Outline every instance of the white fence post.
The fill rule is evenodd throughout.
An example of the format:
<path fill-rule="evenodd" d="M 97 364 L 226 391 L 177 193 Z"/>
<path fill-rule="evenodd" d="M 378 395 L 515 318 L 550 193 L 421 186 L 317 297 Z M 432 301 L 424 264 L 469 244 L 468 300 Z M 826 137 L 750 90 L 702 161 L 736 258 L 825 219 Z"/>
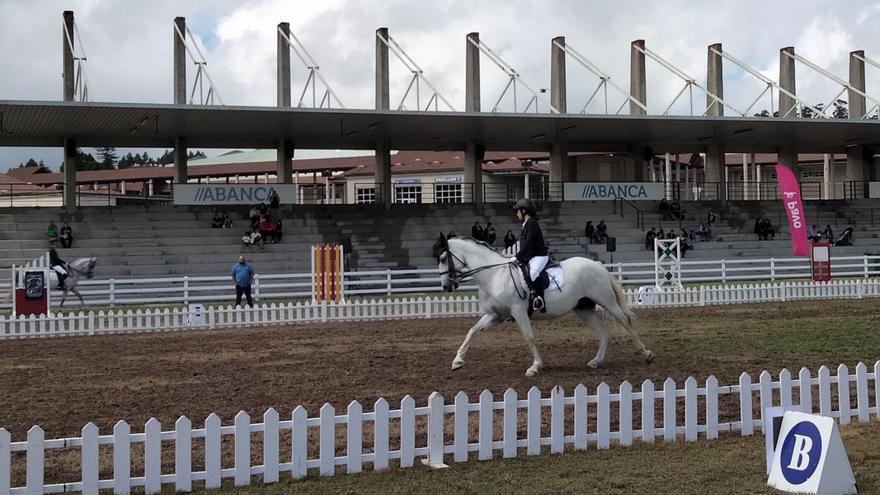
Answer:
<path fill-rule="evenodd" d="M 145 423 L 144 458 L 144 473 L 145 483 L 144 487 L 146 495 L 152 495 L 161 492 L 161 424 L 156 418 L 152 418 Z M 205 448 L 206 458 L 212 447 L 213 446 L 206 442 Z M 219 456 L 219 443 L 216 447 Z M 206 487 L 211 486 L 206 483 Z"/>
<path fill-rule="evenodd" d="M 118 421 L 114 427 L 113 433 L 113 482 L 115 495 L 121 495 L 130 493 L 131 483 L 130 479 L 131 471 L 131 457 L 130 426 L 124 421 Z"/>
<path fill-rule="evenodd" d="M 610 448 L 610 392 L 609 387 L 605 382 L 601 382 L 597 389 L 597 449 L 606 449 Z"/>
<path fill-rule="evenodd" d="M 443 465 L 444 434 L 444 399 L 442 395 L 433 391 L 428 400 L 429 413 L 428 420 L 428 462 L 430 466 L 439 466 Z"/>
<path fill-rule="evenodd" d="M 706 439 L 717 439 L 719 434 L 718 427 L 718 380 L 714 375 L 710 375 L 706 381 Z"/>
<path fill-rule="evenodd" d="M 43 430 L 38 426 L 34 426 L 27 432 L 26 483 L 26 495 L 42 495 L 44 482 L 45 434 Z"/>
<path fill-rule="evenodd" d="M 400 467 L 412 467 L 414 463 L 415 451 L 415 400 L 409 395 L 407 395 L 401 400 L 400 409 Z"/>
<path fill-rule="evenodd" d="M 485 389 L 479 396 L 479 421 L 478 444 L 479 445 L 478 456 L 478 460 L 486 460 L 491 459 L 492 455 L 493 427 L 493 419 L 494 413 L 492 404 L 493 400 L 492 393 Z"/>
<path fill-rule="evenodd" d="M 453 446 L 453 458 L 455 462 L 466 462 L 468 458 L 468 414 L 469 400 L 467 394 L 460 392 L 455 396 L 454 405 L 454 423 Z"/>
<path fill-rule="evenodd" d="M 325 403 L 320 409 L 319 465 L 319 474 L 322 476 L 331 476 L 335 474 L 335 410 L 331 404 Z"/>
<path fill-rule="evenodd" d="M 588 446 L 588 414 L 587 387 L 580 383 L 575 389 L 574 396 L 574 447 L 578 450 L 586 450 Z"/>
<path fill-rule="evenodd" d="M 645 380 L 642 384 L 641 390 L 642 396 L 642 441 L 645 443 L 653 443 L 655 435 L 655 399 L 654 395 L 655 389 L 653 382 L 649 380 Z"/>
<path fill-rule="evenodd" d="M 99 492 L 98 484 L 99 480 L 98 445 L 98 439 L 99 433 L 98 428 L 94 423 L 90 422 L 82 429 L 81 463 L 82 483 L 81 493 L 84 495 L 97 495 Z"/>
<path fill-rule="evenodd" d="M 274 483 L 279 480 L 279 413 L 273 408 L 269 408 L 264 414 L 263 418 L 264 428 L 263 457 L 264 472 L 263 473 L 263 480 L 265 484 Z"/>
<path fill-rule="evenodd" d="M 503 397 L 503 458 L 510 458 L 516 457 L 517 451 L 517 395 L 515 390 L 508 388 Z"/>
<path fill-rule="evenodd" d="M 115 299 L 116 301 L 115 286 L 115 279 L 110 278 L 109 283 L 109 304 L 111 308 L 114 307 Z"/>
<path fill-rule="evenodd" d="M 349 475 L 362 472 L 363 456 L 363 409 L 360 403 L 356 401 L 351 401 L 348 406 L 347 413 L 347 425 L 346 452 L 347 460 L 346 471 Z"/>
<path fill-rule="evenodd" d="M 632 444 L 632 418 L 633 414 L 632 409 L 632 386 L 629 381 L 624 381 L 619 388 L 620 401 L 619 402 L 619 426 L 620 438 L 619 443 L 623 446 L 628 446 Z"/>
<path fill-rule="evenodd" d="M 189 492 L 192 490 L 192 481 L 191 470 L 192 472 L 191 446 L 192 428 L 191 421 L 185 416 L 181 416 L 175 423 L 175 487 L 176 491 Z"/>
<path fill-rule="evenodd" d="M 392 293 L 392 277 L 391 270 L 386 268 L 386 295 L 391 297 Z"/>
<path fill-rule="evenodd" d="M 183 301 L 185 305 L 189 305 L 189 277 L 184 275 L 183 280 Z"/>
<path fill-rule="evenodd" d="M 291 451 L 292 477 L 299 480 L 307 475 L 307 436 L 308 432 L 307 419 L 307 411 L 301 406 L 297 406 L 292 413 L 292 428 Z M 387 404 L 386 402 L 385 413 L 385 438 L 387 442 Z M 386 445 L 386 466 L 387 468 L 387 443 Z M 378 402 L 377 405 L 377 414 L 379 414 L 378 409 Z"/>
<path fill-rule="evenodd" d="M 741 436 L 751 436 L 753 433 L 753 419 L 751 377 L 746 373 L 742 373 L 739 380 L 740 396 Z"/>
<path fill-rule="evenodd" d="M 839 422 L 842 425 L 846 425 L 850 423 L 851 419 L 850 394 L 850 375 L 847 366 L 841 364 L 838 368 L 837 372 L 838 384 L 838 391 L 839 413 L 840 413 Z"/>
<path fill-rule="evenodd" d="M 374 405 L 374 458 L 373 467 L 374 471 L 381 471 L 388 468 L 389 434 L 388 418 L 389 408 L 389 403 L 383 398 L 379 398 Z"/>
<path fill-rule="evenodd" d="M 527 396 L 527 455 L 540 455 L 541 445 L 541 391 L 534 386 L 529 389 Z"/>
<path fill-rule="evenodd" d="M 7 494 L 9 493 L 11 486 L 10 470 L 11 456 L 11 434 L 5 429 L 0 427 L 0 493 Z"/>
<path fill-rule="evenodd" d="M 868 393 L 867 366 L 861 362 L 856 367 L 856 378 L 857 398 L 858 418 L 860 423 L 866 423 L 869 419 L 869 409 L 870 407 Z"/>

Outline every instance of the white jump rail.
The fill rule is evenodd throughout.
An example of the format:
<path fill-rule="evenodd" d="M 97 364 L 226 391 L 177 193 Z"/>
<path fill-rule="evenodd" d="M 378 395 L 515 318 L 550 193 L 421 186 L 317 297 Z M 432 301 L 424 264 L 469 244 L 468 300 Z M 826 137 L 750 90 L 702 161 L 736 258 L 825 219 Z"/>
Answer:
<path fill-rule="evenodd" d="M 414 467 L 416 459 L 433 466 L 493 458 L 499 451 L 504 458 L 563 453 L 566 449 L 583 450 L 630 446 L 639 440 L 643 443 L 712 440 L 727 432 L 750 436 L 762 428 L 761 414 L 767 407 L 801 404 L 811 412 L 834 418 L 842 425 L 880 419 L 880 360 L 870 369 L 862 362 L 852 371 L 841 364 L 834 375 L 823 365 L 815 376 L 804 367 L 795 376 L 784 368 L 776 378 L 764 370 L 755 382 L 750 374 L 742 373 L 737 384 L 721 386 L 713 375 L 703 383 L 690 376 L 682 385 L 670 378 L 658 384 L 648 380 L 635 385 L 625 381 L 613 390 L 606 382 L 591 390 L 581 383 L 568 395 L 558 386 L 547 395 L 533 386 L 523 398 L 510 388 L 499 397 L 485 389 L 475 402 L 461 391 L 450 401 L 435 391 L 422 406 L 407 394 L 393 410 L 386 399 L 378 399 L 370 412 L 354 400 L 339 414 L 330 403 L 322 406 L 315 417 L 301 406 L 283 414 L 270 407 L 257 424 L 242 410 L 228 426 L 215 413 L 208 416 L 201 428 L 183 415 L 167 430 L 154 417 L 145 423 L 142 433 L 134 433 L 126 421 L 117 421 L 111 434 L 101 434 L 95 423 L 86 424 L 79 437 L 47 439 L 40 426 L 31 427 L 24 441 L 13 441 L 6 429 L 0 429 L 0 494 L 55 493 L 77 491 L 87 495 L 97 495 L 102 488 L 123 494 L 141 486 L 148 495 L 159 493 L 164 485 L 173 485 L 177 492 L 191 492 L 196 482 L 208 489 L 219 488 L 223 479 L 233 479 L 235 486 L 276 483 L 281 477 L 299 479 L 314 471 L 321 476 L 386 470 L 393 462 L 402 468 Z M 45 484 L 47 454 L 78 449 L 81 461 L 81 479 Z M 102 479 L 99 453 L 101 445 L 112 446 L 112 476 Z M 203 470 L 194 470 L 193 439 L 204 446 Z M 171 455 L 173 446 L 174 472 L 162 472 L 162 457 Z M 290 452 L 282 458 L 280 444 L 282 435 L 290 433 Z M 25 470 L 23 484 L 11 482 L 13 467 Z M 224 455 L 221 448 L 224 437 L 233 441 L 233 453 Z M 132 445 L 144 451 L 144 462 L 132 461 Z M 471 434 L 469 420 L 478 415 L 477 433 Z M 549 435 L 542 433 L 542 422 L 549 412 Z M 426 426 L 426 438 L 417 437 L 417 426 Z M 364 445 L 365 431 L 371 430 L 372 445 Z M 518 419 L 525 414 L 527 427 L 520 429 Z M 251 463 L 256 456 L 262 463 Z"/>

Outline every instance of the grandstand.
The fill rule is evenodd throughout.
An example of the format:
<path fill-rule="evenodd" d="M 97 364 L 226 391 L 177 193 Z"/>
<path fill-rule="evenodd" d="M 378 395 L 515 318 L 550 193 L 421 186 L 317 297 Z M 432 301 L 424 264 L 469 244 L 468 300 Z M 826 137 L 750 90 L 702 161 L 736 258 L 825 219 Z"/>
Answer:
<path fill-rule="evenodd" d="M 519 230 L 507 204 L 499 203 L 476 209 L 471 205 L 397 205 L 389 210 L 373 205 L 298 206 L 279 210 L 285 233 L 282 243 L 245 251 L 261 273 L 307 272 L 310 265 L 310 245 L 351 239 L 352 249 L 350 269 L 397 269 L 434 267 L 430 248 L 439 231 L 469 235 L 473 221 L 495 224 L 498 246 L 508 228 L 518 236 Z M 125 278 L 192 275 L 224 275 L 241 250 L 239 238 L 248 225 L 246 208 L 227 208 L 236 226 L 231 229 L 211 229 L 212 209 L 158 205 L 148 206 L 83 208 L 71 223 L 75 237 L 74 248 L 60 251 L 67 260 L 82 256 L 99 257 L 98 278 Z M 784 258 L 790 256 L 790 241 L 786 217 L 778 200 L 733 203 L 685 202 L 685 221 L 661 221 L 654 202 L 640 202 L 638 206 L 609 202 L 577 202 L 545 203 L 540 210 L 545 238 L 559 258 L 587 256 L 606 262 L 611 261 L 604 245 L 590 244 L 583 236 L 585 220 L 605 220 L 617 242 L 614 262 L 651 262 L 651 253 L 644 248 L 645 231 L 652 227 L 696 228 L 711 210 L 716 213 L 715 242 L 696 242 L 696 248 L 687 254 L 686 259 Z M 67 218 L 61 208 L 18 208 L 0 213 L 0 269 L 25 262 L 46 252 L 46 226 L 50 220 L 60 222 Z M 834 256 L 859 255 L 874 251 L 880 231 L 880 217 L 869 200 L 808 201 L 805 205 L 808 223 L 830 224 L 837 234 L 850 225 L 855 227 L 854 246 L 834 248 Z M 759 215 L 767 214 L 777 229 L 776 241 L 757 241 L 752 227 Z"/>

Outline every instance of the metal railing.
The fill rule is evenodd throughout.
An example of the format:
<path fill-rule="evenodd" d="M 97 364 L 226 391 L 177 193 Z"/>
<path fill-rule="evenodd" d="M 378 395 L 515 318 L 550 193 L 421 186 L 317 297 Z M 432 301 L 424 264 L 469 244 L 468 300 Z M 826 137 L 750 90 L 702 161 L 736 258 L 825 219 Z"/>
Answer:
<path fill-rule="evenodd" d="M 78 287 L 88 305 L 145 305 L 205 302 L 227 302 L 235 300 L 235 292 L 229 276 L 219 276 L 105 279 L 101 280 L 80 280 Z M 770 258 L 766 259 L 698 260 L 683 260 L 681 270 L 682 283 L 713 282 L 728 282 L 745 280 L 768 281 L 795 279 L 808 279 L 812 276 L 807 258 Z M 385 296 L 442 292 L 437 267 L 423 269 L 347 271 L 342 276 L 345 297 L 372 296 Z M 256 274 L 252 294 L 256 300 L 313 298 L 314 280 L 312 273 L 290 273 L 286 274 Z M 832 274 L 835 278 L 852 277 L 863 278 L 880 275 L 880 255 L 837 257 L 832 258 Z M 607 268 L 617 280 L 627 285 L 654 285 L 654 263 L 650 262 L 606 264 Z M 464 292 L 478 289 L 472 282 L 466 282 L 459 288 Z M 5 300 L 0 306 L 7 309 L 12 305 Z M 0 288 L 7 290 L 11 287 L 7 281 Z"/>

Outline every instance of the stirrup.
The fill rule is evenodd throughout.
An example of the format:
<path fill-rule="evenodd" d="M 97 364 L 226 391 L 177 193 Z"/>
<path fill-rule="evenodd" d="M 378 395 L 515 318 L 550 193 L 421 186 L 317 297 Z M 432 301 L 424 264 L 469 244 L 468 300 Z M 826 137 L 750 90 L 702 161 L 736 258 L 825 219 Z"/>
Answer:
<path fill-rule="evenodd" d="M 536 311 L 541 311 L 543 312 L 545 307 L 545 303 L 543 297 L 541 296 L 536 295 L 533 300 L 532 305 L 533 310 Z"/>

